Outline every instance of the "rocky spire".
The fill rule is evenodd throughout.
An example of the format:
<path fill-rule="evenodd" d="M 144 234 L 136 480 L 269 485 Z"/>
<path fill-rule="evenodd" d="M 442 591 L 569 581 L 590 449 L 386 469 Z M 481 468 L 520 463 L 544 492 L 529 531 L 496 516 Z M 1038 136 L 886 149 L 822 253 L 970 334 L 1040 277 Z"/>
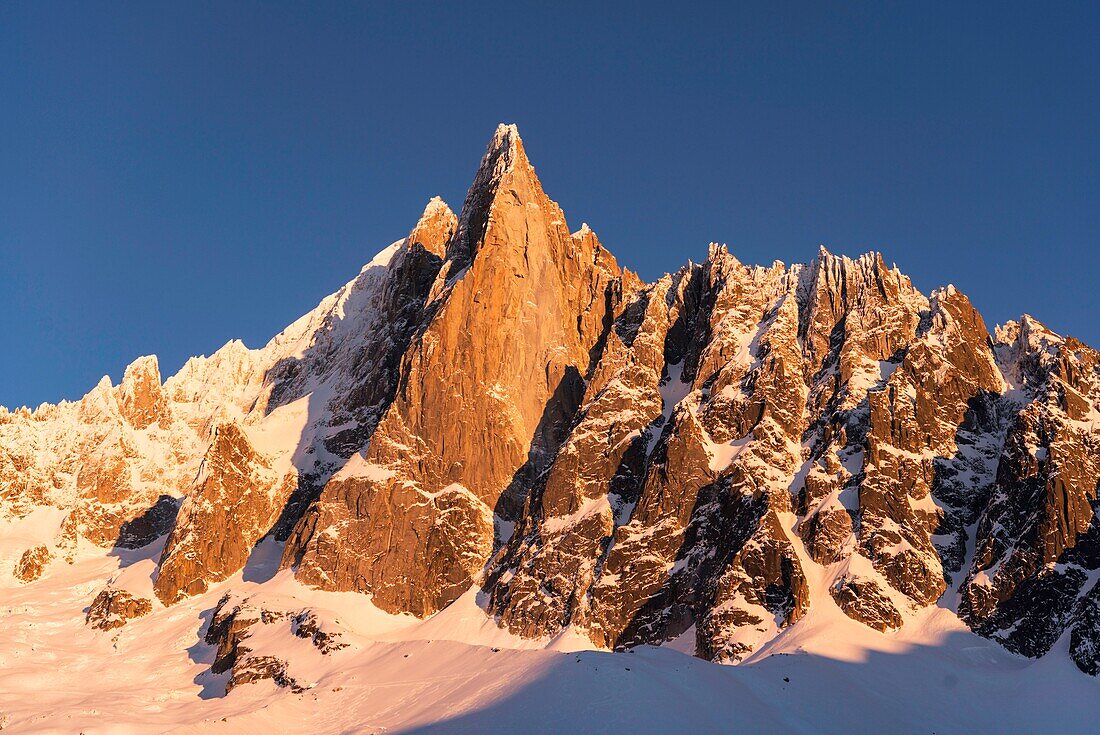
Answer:
<path fill-rule="evenodd" d="M 401 361 L 398 392 L 358 462 L 353 462 L 324 489 L 316 507 L 300 525 L 286 561 L 298 564 L 299 579 L 325 588 L 369 590 L 382 608 L 424 614 L 437 610 L 463 591 L 482 566 L 494 542 L 493 516 L 508 518 L 519 512 L 530 484 L 555 453 L 583 392 L 583 378 L 611 321 L 620 271 L 590 230 L 577 238 L 570 234 L 560 207 L 545 195 L 514 126 L 500 126 L 492 138 L 471 187 L 431 295 L 426 320 Z M 354 552 L 328 548 L 326 529 L 338 524 Z M 379 543 L 406 544 L 409 554 L 380 554 Z"/>
<path fill-rule="evenodd" d="M 527 158 L 516 125 L 500 123 L 490 141 L 466 196 L 458 223 L 456 234 L 447 249 L 447 260 L 451 262 L 448 272 L 453 273 L 469 265 L 481 243 L 490 219 L 498 191 L 511 185 L 527 194 L 534 194 L 530 189 L 536 188 L 541 195 L 541 187 Z M 521 180 L 512 183 L 513 174 Z"/>

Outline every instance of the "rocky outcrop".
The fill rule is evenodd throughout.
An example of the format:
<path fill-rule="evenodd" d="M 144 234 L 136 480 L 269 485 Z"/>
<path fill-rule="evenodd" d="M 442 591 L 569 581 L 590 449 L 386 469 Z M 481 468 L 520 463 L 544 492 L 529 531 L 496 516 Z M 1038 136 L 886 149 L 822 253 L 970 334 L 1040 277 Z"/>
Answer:
<path fill-rule="evenodd" d="M 492 596 L 504 622 L 520 633 L 551 633 L 575 621 L 606 646 L 663 641 L 697 624 L 701 647 L 731 657 L 746 650 L 721 638 L 730 632 L 733 619 L 763 621 L 756 611 L 794 621 L 806 607 L 806 590 L 799 563 L 775 513 L 789 507 L 787 493 L 776 484 L 784 471 L 793 471 L 800 457 L 790 452 L 786 437 L 799 434 L 804 396 L 799 359 L 786 360 L 785 345 L 796 342 L 797 310 L 794 298 L 777 305 L 780 293 L 796 284 L 782 269 L 745 269 L 721 248 L 713 248 L 709 261 L 641 291 L 616 322 L 597 365 L 580 418 L 533 499 L 521 534 L 505 556 Z M 740 605 L 744 614 L 724 615 Z"/>
<path fill-rule="evenodd" d="M 468 589 L 492 550 L 494 533 L 492 510 L 469 490 L 456 482 L 426 497 L 417 487 L 403 484 L 386 487 L 393 475 L 370 466 L 365 475 L 344 477 L 338 474 L 326 487 L 319 501 L 302 520 L 288 544 L 305 543 L 297 575 L 300 580 L 321 588 L 370 592 L 380 608 L 426 616 L 442 608 Z"/>
<path fill-rule="evenodd" d="M 285 621 L 286 612 L 271 611 L 249 605 L 247 601 L 236 601 L 225 595 L 215 609 L 204 638 L 205 642 L 216 647 L 215 659 L 211 667 L 211 674 L 231 673 L 225 687 L 227 693 L 238 685 L 269 679 L 278 685 L 299 692 L 307 689 L 287 673 L 288 662 L 276 656 L 257 654 L 244 642 L 252 635 L 252 626 L 277 624 Z"/>
<path fill-rule="evenodd" d="M 795 510 L 802 516 L 797 528 L 813 561 L 839 566 L 831 596 L 848 616 L 880 630 L 899 626 L 905 610 L 934 603 L 947 588 L 949 572 L 963 567 L 968 526 L 974 522 L 992 481 L 991 460 L 999 429 L 996 406 L 1005 386 L 991 350 L 986 326 L 964 295 L 949 286 L 926 299 L 895 269 L 887 269 L 879 256 L 821 266 L 829 257 L 822 253 L 803 313 L 805 354 L 810 361 L 809 413 L 818 417 L 803 441 L 812 447 L 800 488 L 795 482 Z"/>
<path fill-rule="evenodd" d="M 930 497 L 936 450 L 947 456 L 972 394 L 1001 388 L 984 329 L 961 293 L 946 290 L 934 307 L 878 255 L 852 260 L 825 253 L 809 268 L 746 268 L 717 246 L 705 263 L 640 293 L 639 305 L 625 307 L 593 373 L 616 376 L 610 387 L 591 381 L 580 418 L 551 467 L 493 581 L 493 605 L 504 623 L 520 634 L 547 634 L 575 622 L 606 646 L 665 641 L 695 625 L 697 651 L 719 660 L 738 660 L 782 626 L 796 622 L 809 604 L 805 577 L 785 519 L 794 511 L 812 560 L 822 564 L 846 563 L 857 552 L 918 604 L 933 602 L 945 586 L 933 540 L 941 517 Z M 955 372 L 939 371 L 931 384 L 919 386 L 919 412 L 893 398 L 916 391 L 911 375 L 935 359 L 938 367 L 955 359 Z M 893 455 L 919 452 L 927 455 L 920 467 L 927 481 L 915 487 L 906 469 L 889 463 Z M 624 332 L 651 354 L 645 379 L 614 336 Z M 937 391 L 960 373 L 970 380 L 937 415 L 932 409 Z M 887 542 L 904 528 L 919 558 Z M 627 494 L 609 492 L 613 480 L 634 480 Z M 908 410 L 909 427 L 890 417 Z M 874 619 L 845 604 L 852 617 Z M 897 388 L 886 391 L 891 372 Z M 578 465 L 594 478 L 578 477 Z"/>
<path fill-rule="evenodd" d="M 937 465 L 955 457 L 965 422 L 982 424 L 984 417 L 975 414 L 985 397 L 1002 393 L 1004 384 L 993 357 L 985 324 L 966 298 L 954 288 L 934 293 L 925 334 L 906 349 L 905 355 L 880 390 L 869 392 L 869 422 L 864 455 L 863 478 L 859 488 L 859 538 L 861 550 L 891 585 L 920 605 L 932 604 L 947 587 L 939 552 L 933 541 L 945 513 L 932 499 Z M 942 486 L 939 497 L 963 503 L 964 521 L 973 522 L 972 499 L 959 490 L 950 496 Z"/>
<path fill-rule="evenodd" d="M 49 548 L 43 545 L 39 545 L 24 551 L 15 565 L 13 571 L 13 576 L 20 581 L 26 583 L 37 580 L 43 573 L 47 565 L 52 560 L 53 556 Z"/>
<path fill-rule="evenodd" d="M 671 323 L 682 306 L 677 294 L 686 277 L 682 273 L 639 292 L 615 322 L 586 391 L 579 416 L 548 470 L 536 480 L 504 555 L 496 565 L 492 604 L 508 627 L 521 635 L 538 635 L 564 627 L 582 614 L 598 568 L 616 525 L 627 519 L 641 492 L 647 458 L 671 410 L 672 394 L 680 381 L 676 375 L 666 374 L 664 341 Z M 661 385 L 669 386 L 669 401 L 662 400 Z"/>
<path fill-rule="evenodd" d="M 829 590 L 837 605 L 850 617 L 870 627 L 883 632 L 901 627 L 903 620 L 902 615 L 880 584 L 871 579 L 854 576 L 845 576 L 838 580 Z"/>
<path fill-rule="evenodd" d="M 1080 597 L 1073 612 L 1073 625 L 1070 640 L 1070 653 L 1077 666 L 1084 672 L 1093 676 L 1100 675 L 1100 585 L 1095 584 L 1085 594 Z"/>
<path fill-rule="evenodd" d="M 322 654 L 327 655 L 350 646 L 343 639 L 342 633 L 332 629 L 314 611 L 306 609 L 298 612 L 290 616 L 291 631 L 294 636 L 307 640 Z"/>
<path fill-rule="evenodd" d="M 297 471 L 278 468 L 272 461 L 255 450 L 244 431 L 235 424 L 223 424 L 217 428 L 213 441 L 203 460 L 197 480 L 185 499 L 161 555 L 154 589 L 159 599 L 166 604 L 172 604 L 184 597 L 204 593 L 211 584 L 224 579 L 244 566 L 254 545 L 270 531 L 297 483 Z"/>
<path fill-rule="evenodd" d="M 147 599 L 134 596 L 126 590 L 111 587 L 103 589 L 94 599 L 86 612 L 86 623 L 93 628 L 106 631 L 115 629 L 123 626 L 130 620 L 150 614 L 152 610 L 152 602 Z"/>
<path fill-rule="evenodd" d="M 250 641 L 258 626 L 285 627 L 290 635 L 310 642 L 319 654 L 328 655 L 347 647 L 339 631 L 329 629 L 313 611 L 307 609 L 293 612 L 263 606 L 247 598 L 240 598 L 228 594 L 222 597 L 214 610 L 203 640 L 209 645 L 217 647 L 210 671 L 215 674 L 230 673 L 225 689 L 227 693 L 239 685 L 269 679 L 279 686 L 299 693 L 313 686 L 308 682 L 300 681 L 288 673 L 289 663 L 280 657 L 254 650 Z"/>

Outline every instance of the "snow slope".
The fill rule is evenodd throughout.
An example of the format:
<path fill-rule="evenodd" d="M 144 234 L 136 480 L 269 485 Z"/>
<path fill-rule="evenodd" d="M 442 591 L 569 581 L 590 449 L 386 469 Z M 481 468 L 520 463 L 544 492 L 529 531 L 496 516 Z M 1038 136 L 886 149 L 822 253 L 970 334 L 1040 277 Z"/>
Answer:
<path fill-rule="evenodd" d="M 85 626 L 83 609 L 105 580 L 149 598 L 157 546 L 113 556 L 84 545 L 71 567 L 61 562 L 41 581 L 21 586 L 5 572 L 0 584 L 0 720 L 6 733 L 480 733 L 745 732 L 856 733 L 1091 732 L 1100 713 L 1100 681 L 1080 674 L 1066 654 L 1028 660 L 968 632 L 951 611 L 936 606 L 921 612 L 896 633 L 883 636 L 822 605 L 741 666 L 720 666 L 665 648 L 641 647 L 628 654 L 586 650 L 577 635 L 542 642 L 515 638 L 486 619 L 473 592 L 427 621 L 381 613 L 362 594 L 317 592 L 300 586 L 287 572 L 276 572 L 279 547 L 266 541 L 247 569 L 201 596 L 134 620 L 118 631 L 100 632 Z M 275 626 L 262 626 L 252 644 L 291 661 L 291 674 L 311 687 L 298 694 L 265 681 L 238 687 L 225 697 L 225 677 L 208 674 L 214 651 L 200 638 L 212 609 L 228 589 L 269 606 L 308 607 L 341 627 L 350 646 L 327 656 Z M 34 514 L 0 529 L 0 556 L 10 555 L 10 548 L 55 520 Z"/>

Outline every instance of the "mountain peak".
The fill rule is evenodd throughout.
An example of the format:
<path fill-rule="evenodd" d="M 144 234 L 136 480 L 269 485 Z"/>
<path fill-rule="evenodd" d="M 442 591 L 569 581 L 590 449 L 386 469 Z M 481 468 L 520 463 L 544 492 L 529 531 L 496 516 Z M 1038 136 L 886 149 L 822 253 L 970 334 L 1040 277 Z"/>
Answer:
<path fill-rule="evenodd" d="M 457 225 L 457 217 L 441 197 L 435 196 L 427 204 L 416 224 L 410 232 L 407 241 L 409 246 L 418 245 L 438 256 L 444 257 L 446 246 L 453 234 Z"/>
<path fill-rule="evenodd" d="M 517 126 L 513 123 L 499 123 L 494 133 L 493 139 L 490 144 L 490 148 L 507 146 L 511 148 L 517 143 L 522 143 Z"/>
<path fill-rule="evenodd" d="M 137 358 L 127 368 L 118 389 L 118 400 L 121 413 L 135 428 L 144 428 L 155 422 L 163 422 L 167 420 L 167 401 L 162 390 L 158 361 L 154 354 Z"/>
<path fill-rule="evenodd" d="M 1025 313 L 1021 317 L 1019 321 L 1019 331 L 1020 337 L 1023 343 L 1033 345 L 1037 345 L 1043 342 L 1050 343 L 1057 343 L 1061 342 L 1063 338 L 1040 321 L 1029 314 Z"/>
<path fill-rule="evenodd" d="M 466 197 L 458 221 L 456 235 L 448 246 L 446 255 L 451 264 L 448 273 L 453 273 L 467 266 L 471 262 L 488 225 L 497 193 L 503 188 L 511 190 L 516 197 L 540 200 L 546 197 L 527 157 L 516 125 L 501 123 L 496 129 L 487 147 Z"/>
<path fill-rule="evenodd" d="M 511 171 L 520 163 L 528 163 L 525 154 L 523 144 L 516 125 L 500 123 L 496 129 L 488 144 L 474 181 L 474 187 L 481 181 L 487 183 L 497 179 Z"/>
<path fill-rule="evenodd" d="M 440 196 L 436 195 L 431 198 L 426 205 L 421 216 L 421 220 L 438 214 L 442 212 L 451 212 L 450 208 L 445 201 Z"/>

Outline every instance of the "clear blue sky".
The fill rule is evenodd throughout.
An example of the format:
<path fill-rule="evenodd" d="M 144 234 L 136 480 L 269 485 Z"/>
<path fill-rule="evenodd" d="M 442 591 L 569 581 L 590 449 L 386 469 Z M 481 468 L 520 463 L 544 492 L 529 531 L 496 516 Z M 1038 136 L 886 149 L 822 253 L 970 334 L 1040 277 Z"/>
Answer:
<path fill-rule="evenodd" d="M 132 357 L 155 352 L 165 373 L 237 336 L 256 347 L 351 277 L 377 250 L 408 232 L 429 196 L 439 194 L 457 209 L 496 123 L 516 121 L 548 193 L 560 202 L 574 228 L 587 221 L 624 264 L 651 278 L 705 255 L 708 241 L 723 241 L 745 262 L 807 261 L 821 243 L 838 253 L 880 249 L 927 290 L 952 281 L 972 297 L 992 325 L 1027 311 L 1057 329 L 1100 345 L 1100 3 L 725 3 L 686 9 L 675 3 L 594 8 L 591 3 L 393 3 L 58 3 L 29 1 L 0 3 L 0 403 L 10 406 L 81 396 L 105 373 L 117 380 Z"/>

